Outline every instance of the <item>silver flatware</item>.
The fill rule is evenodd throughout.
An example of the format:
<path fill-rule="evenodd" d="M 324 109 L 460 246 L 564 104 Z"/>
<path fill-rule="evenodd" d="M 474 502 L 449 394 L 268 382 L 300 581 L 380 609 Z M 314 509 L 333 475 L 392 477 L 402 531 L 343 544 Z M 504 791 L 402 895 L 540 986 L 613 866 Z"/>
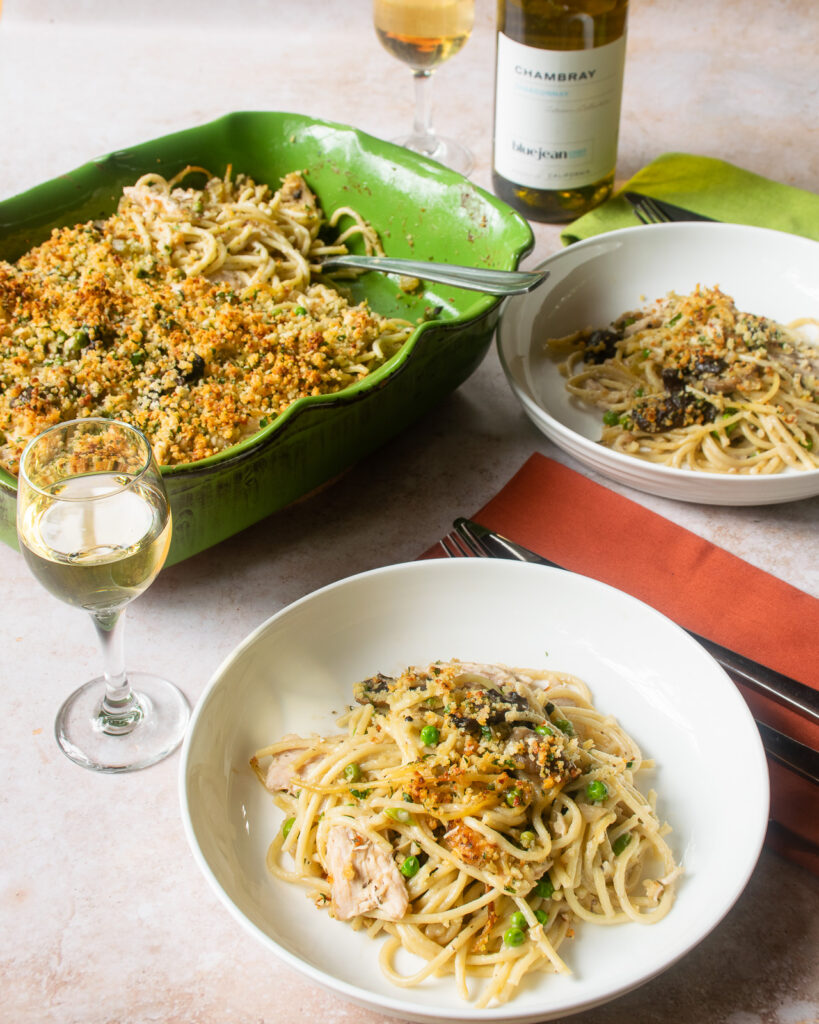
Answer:
<path fill-rule="evenodd" d="M 627 191 L 622 194 L 632 206 L 637 217 L 645 224 L 685 221 L 714 221 L 714 219 L 656 198 L 632 191 Z"/>
<path fill-rule="evenodd" d="M 395 274 L 452 285 L 467 289 L 497 295 L 523 294 L 532 291 L 547 279 L 549 272 L 541 270 L 532 272 L 499 270 L 381 256 L 346 254 L 337 256 L 328 256 L 322 260 L 322 272 L 351 268 Z"/>
<path fill-rule="evenodd" d="M 810 720 L 819 721 L 819 694 L 798 681 L 749 660 L 695 633 L 688 631 L 734 679 L 743 682 Z M 447 557 L 497 557 L 539 564 L 563 570 L 562 566 L 473 521 L 460 517 L 453 522 L 454 530 L 439 542 Z M 756 721 L 766 751 L 771 757 L 810 781 L 819 783 L 819 752 L 763 723 Z"/>
<path fill-rule="evenodd" d="M 779 763 L 793 771 L 808 781 L 819 784 L 819 752 L 755 719 L 755 723 L 762 739 L 763 745 L 767 754 Z"/>

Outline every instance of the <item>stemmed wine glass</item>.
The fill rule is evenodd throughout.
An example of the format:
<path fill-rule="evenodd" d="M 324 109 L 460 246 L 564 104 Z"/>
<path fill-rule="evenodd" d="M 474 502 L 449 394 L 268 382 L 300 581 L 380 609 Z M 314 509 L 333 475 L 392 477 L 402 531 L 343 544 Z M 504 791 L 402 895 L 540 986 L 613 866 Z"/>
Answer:
<path fill-rule="evenodd" d="M 126 605 L 149 586 L 165 561 L 171 541 L 171 512 L 165 488 L 149 443 L 141 432 L 122 422 L 92 417 L 57 424 L 30 441 L 22 455 L 18 482 L 17 527 L 22 553 L 38 581 L 63 602 L 89 610 L 102 646 L 104 673 L 73 692 L 58 712 L 55 729 L 60 748 L 79 765 L 102 772 L 123 772 L 152 765 L 174 750 L 182 739 L 189 716 L 189 705 L 177 687 L 160 677 L 145 673 L 126 674 L 124 663 L 124 612 Z"/>
<path fill-rule="evenodd" d="M 465 175 L 470 173 L 474 164 L 473 154 L 466 147 L 454 140 L 440 137 L 433 131 L 431 105 L 431 77 L 434 69 L 459 51 L 469 38 L 474 22 L 474 0 L 374 0 L 373 18 L 377 36 L 388 52 L 413 68 L 415 83 L 415 115 L 412 133 L 394 141 L 414 151 L 430 157 Z"/>

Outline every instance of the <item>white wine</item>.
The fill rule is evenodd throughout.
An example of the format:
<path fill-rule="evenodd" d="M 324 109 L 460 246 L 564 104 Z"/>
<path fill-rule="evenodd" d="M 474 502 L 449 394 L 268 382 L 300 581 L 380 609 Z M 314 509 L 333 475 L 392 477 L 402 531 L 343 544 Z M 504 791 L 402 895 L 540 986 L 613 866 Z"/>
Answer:
<path fill-rule="evenodd" d="M 474 22 L 474 0 L 374 0 L 374 21 L 377 37 L 388 52 L 417 71 L 431 70 L 457 53 L 469 39 Z"/>
<path fill-rule="evenodd" d="M 129 487 L 127 477 L 104 473 L 68 479 L 39 494 L 25 509 L 18 529 L 22 552 L 33 573 L 43 586 L 64 602 L 92 611 L 106 611 L 122 607 L 148 587 L 163 565 L 170 545 L 171 525 L 170 513 L 164 495 L 149 483 L 139 482 Z"/>
<path fill-rule="evenodd" d="M 628 0 L 498 0 L 498 24 L 494 124 L 493 185 L 495 193 L 530 219 L 557 223 L 571 220 L 602 202 L 610 194 L 614 181 L 624 65 Z"/>

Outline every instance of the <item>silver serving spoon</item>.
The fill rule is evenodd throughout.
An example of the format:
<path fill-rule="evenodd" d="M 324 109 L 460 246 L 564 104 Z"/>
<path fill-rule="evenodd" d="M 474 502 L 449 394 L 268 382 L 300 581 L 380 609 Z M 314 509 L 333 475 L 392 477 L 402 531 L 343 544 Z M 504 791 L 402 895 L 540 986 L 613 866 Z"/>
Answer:
<path fill-rule="evenodd" d="M 546 280 L 549 271 L 528 272 L 497 270 L 389 257 L 356 255 L 327 256 L 322 262 L 322 271 L 352 267 L 360 269 L 390 273 L 437 282 L 497 295 L 509 295 L 530 292 Z"/>

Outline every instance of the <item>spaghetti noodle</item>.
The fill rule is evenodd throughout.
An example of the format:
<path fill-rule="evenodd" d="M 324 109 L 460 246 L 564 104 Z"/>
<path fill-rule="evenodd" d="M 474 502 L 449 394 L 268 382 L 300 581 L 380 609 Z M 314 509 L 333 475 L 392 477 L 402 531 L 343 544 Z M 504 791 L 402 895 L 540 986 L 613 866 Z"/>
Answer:
<path fill-rule="evenodd" d="M 558 950 L 579 923 L 656 922 L 669 911 L 678 869 L 654 807 L 654 794 L 642 795 L 634 776 L 651 765 L 615 720 L 594 710 L 586 684 L 568 674 L 455 662 L 408 669 L 396 678 L 379 675 L 353 688 L 358 705 L 339 722 L 345 731 L 328 737 L 287 736 L 253 755 L 252 766 L 287 817 L 268 851 L 268 866 L 274 877 L 306 887 L 319 906 L 372 936 L 385 935 L 379 960 L 385 976 L 397 986 L 414 986 L 433 976 L 454 975 L 460 995 L 482 1006 L 507 1001 L 531 972 L 569 972 Z M 397 955 L 402 949 L 420 958 L 422 966 L 408 974 L 399 969 Z"/>
<path fill-rule="evenodd" d="M 684 297 L 673 292 L 644 309 L 622 314 L 607 329 L 585 330 L 546 343 L 550 352 L 567 357 L 561 367 L 569 394 L 604 410 L 601 443 L 619 452 L 668 466 L 716 473 L 765 474 L 819 468 L 819 347 L 808 333 L 815 322 L 803 320 L 786 327 L 767 318 L 739 311 L 732 299 L 717 288 L 699 288 Z"/>
<path fill-rule="evenodd" d="M 211 177 L 205 169 L 190 166 L 168 181 L 159 174 L 145 174 L 132 186 L 124 187 L 117 214 L 130 234 L 138 236 L 151 251 L 165 254 L 172 266 L 183 269 L 186 278 L 202 274 L 210 280 L 230 283 L 242 298 L 250 298 L 261 288 L 279 301 L 292 293 L 308 294 L 316 286 L 313 278 L 321 272 L 321 261 L 325 256 L 347 252 L 346 241 L 355 236 L 362 237 L 367 254 L 383 253 L 377 233 L 351 206 L 339 207 L 327 219 L 300 172 L 288 173 L 276 193 L 243 174 L 233 178 L 230 167 L 223 178 Z M 332 242 L 323 241 L 318 232 L 326 225 L 334 229 L 345 216 L 354 222 Z M 202 189 L 180 187 L 183 180 L 197 172 L 209 177 Z"/>

